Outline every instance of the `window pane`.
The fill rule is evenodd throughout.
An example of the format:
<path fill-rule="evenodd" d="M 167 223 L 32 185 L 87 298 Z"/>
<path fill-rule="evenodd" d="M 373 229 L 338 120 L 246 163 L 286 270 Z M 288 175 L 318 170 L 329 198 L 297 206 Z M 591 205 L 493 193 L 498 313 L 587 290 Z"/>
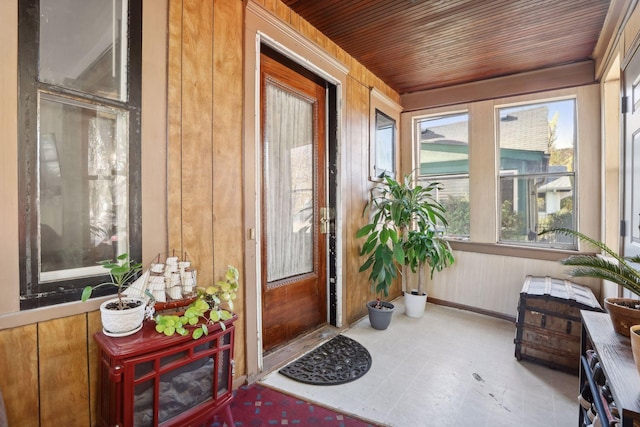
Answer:
<path fill-rule="evenodd" d="M 395 120 L 376 109 L 375 157 L 375 177 L 381 177 L 385 175 L 395 177 Z"/>
<path fill-rule="evenodd" d="M 128 248 L 128 170 L 127 113 L 115 109 L 99 107 L 41 93 L 40 99 L 39 166 L 40 268 L 42 281 L 104 273 L 103 269 L 96 265 L 97 261 L 110 259 Z"/>
<path fill-rule="evenodd" d="M 499 127 L 500 171 L 516 171 L 521 174 L 527 173 L 565 172 L 574 170 L 575 122 L 575 100 L 563 100 L 545 103 L 524 105 L 516 107 L 504 108 L 499 110 L 500 123 Z"/>
<path fill-rule="evenodd" d="M 575 242 L 571 236 L 559 235 L 546 235 L 541 239 L 536 235 L 541 231 L 548 228 L 561 227 L 574 229 L 575 225 L 574 202 L 574 181 L 573 176 L 563 175 L 559 176 L 553 175 L 548 177 L 511 175 L 500 177 L 501 211 L 501 241 L 512 242 L 541 244 L 563 248 L 575 248 Z"/>
<path fill-rule="evenodd" d="M 418 120 L 417 127 L 420 155 L 419 159 L 420 175 L 468 174 L 469 170 L 468 157 L 468 113 Z"/>
<path fill-rule="evenodd" d="M 570 236 L 556 235 L 546 235 L 540 240 L 537 234 L 544 229 L 555 227 L 575 228 L 574 193 L 575 100 L 571 99 L 516 106 L 499 109 L 500 187 L 500 241 L 539 245 L 572 249 L 576 247 L 574 239 Z"/>
<path fill-rule="evenodd" d="M 446 237 L 462 240 L 468 240 L 470 236 L 469 181 L 469 156 L 468 113 L 418 119 L 415 124 L 416 138 L 419 142 L 419 176 L 428 177 L 428 181 L 436 181 L 441 183 L 443 188 L 437 192 L 436 198 L 445 207 L 448 226 L 446 233 Z"/>
<path fill-rule="evenodd" d="M 127 0 L 104 1 L 100 0 L 66 0 L 62 6 L 59 0 L 40 0 L 40 22 L 39 55 L 40 61 L 39 80 L 48 83 L 76 90 L 120 100 L 126 100 L 127 77 L 126 73 L 127 65 Z"/>
<path fill-rule="evenodd" d="M 442 177 L 437 181 L 441 183 L 443 188 L 436 193 L 436 200 L 442 204 L 446 210 L 446 217 L 448 225 L 445 235 L 446 237 L 461 240 L 469 240 L 470 234 L 470 215 L 469 192 L 469 178 L 448 178 Z"/>
<path fill-rule="evenodd" d="M 266 252 L 267 260 L 267 281 L 271 282 L 311 272 L 314 268 L 313 202 L 315 193 L 313 175 L 313 106 L 309 100 L 299 97 L 269 83 L 266 88 L 267 107 L 265 117 L 265 177 L 266 227 L 268 235 Z"/>

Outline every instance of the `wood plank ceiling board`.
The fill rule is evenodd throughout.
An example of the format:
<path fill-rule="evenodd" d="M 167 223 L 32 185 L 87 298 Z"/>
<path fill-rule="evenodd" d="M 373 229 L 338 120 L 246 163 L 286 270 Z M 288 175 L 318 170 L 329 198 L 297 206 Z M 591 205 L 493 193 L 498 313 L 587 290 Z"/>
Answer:
<path fill-rule="evenodd" d="M 417 0 L 366 0 L 354 1 L 332 0 L 281 0 L 290 8 L 314 26 L 400 94 L 444 87 L 590 60 L 608 11 L 610 0 Z"/>

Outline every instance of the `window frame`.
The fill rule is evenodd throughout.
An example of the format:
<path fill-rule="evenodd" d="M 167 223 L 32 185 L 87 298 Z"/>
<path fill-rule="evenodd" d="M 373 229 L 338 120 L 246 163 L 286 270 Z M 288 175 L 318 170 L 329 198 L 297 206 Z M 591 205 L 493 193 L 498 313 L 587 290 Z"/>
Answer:
<path fill-rule="evenodd" d="M 578 251 L 578 242 L 576 238 L 572 238 L 572 244 L 548 243 L 519 241 L 502 239 L 502 192 L 501 188 L 502 178 L 514 177 L 514 179 L 529 179 L 534 176 L 540 177 L 547 176 L 567 176 L 573 179 L 572 204 L 573 212 L 571 228 L 576 229 L 578 228 L 578 176 L 578 133 L 579 129 L 578 122 L 578 112 L 579 104 L 577 95 L 558 97 L 541 97 L 531 100 L 513 103 L 500 103 L 496 102 L 494 106 L 495 124 L 496 171 L 497 211 L 496 244 L 510 246 L 518 246 L 526 248 L 549 250 Z M 546 104 L 564 101 L 573 101 L 573 170 L 565 172 L 528 172 L 519 174 L 511 169 L 501 170 L 500 122 L 501 124 L 500 111 L 506 109 Z M 518 183 L 514 181 L 514 193 L 518 192 L 516 188 Z M 539 213 L 536 206 L 536 213 Z"/>
<path fill-rule="evenodd" d="M 141 215 L 141 121 L 142 21 L 142 0 L 127 0 L 128 12 L 128 42 L 127 97 L 122 101 L 82 92 L 39 81 L 38 71 L 39 53 L 40 0 L 18 0 L 18 76 L 19 82 L 18 105 L 18 173 L 19 231 L 20 310 L 25 310 L 79 300 L 83 286 L 104 282 L 108 275 L 103 275 L 43 282 L 39 279 L 40 270 L 38 177 L 39 173 L 38 132 L 39 97 L 41 93 L 77 101 L 100 107 L 112 108 L 128 112 L 128 155 L 129 161 L 128 176 L 129 206 L 128 219 L 129 255 L 135 259 L 141 259 L 142 252 Z M 105 286 L 98 295 L 107 295 L 115 291 Z"/>
<path fill-rule="evenodd" d="M 389 98 L 383 93 L 372 87 L 369 94 L 369 180 L 373 182 L 378 182 L 382 181 L 379 171 L 380 169 L 376 167 L 377 143 L 377 112 L 381 113 L 394 123 L 393 128 L 392 157 L 393 167 L 392 171 L 384 171 L 385 175 L 397 180 L 399 168 L 399 155 L 398 146 L 400 139 L 400 132 L 399 128 L 400 114 L 402 107 Z"/>
<path fill-rule="evenodd" d="M 455 180 L 466 179 L 468 183 L 469 203 L 471 198 L 471 178 L 470 169 L 471 155 L 470 157 L 471 133 L 470 128 L 471 112 L 467 109 L 457 110 L 444 111 L 440 113 L 427 114 L 412 117 L 411 123 L 415 154 L 413 168 L 418 171 L 417 175 L 417 179 L 419 183 L 438 182 L 445 182 L 448 180 Z M 440 119 L 448 117 L 461 116 L 466 114 L 467 124 L 467 159 L 468 165 L 466 173 L 455 172 L 435 174 L 422 174 L 420 162 L 421 149 L 420 144 L 420 133 L 418 129 L 418 123 L 427 120 Z M 451 241 L 464 242 L 469 242 L 471 239 L 471 207 L 469 204 L 469 235 L 444 234 L 445 238 Z"/>

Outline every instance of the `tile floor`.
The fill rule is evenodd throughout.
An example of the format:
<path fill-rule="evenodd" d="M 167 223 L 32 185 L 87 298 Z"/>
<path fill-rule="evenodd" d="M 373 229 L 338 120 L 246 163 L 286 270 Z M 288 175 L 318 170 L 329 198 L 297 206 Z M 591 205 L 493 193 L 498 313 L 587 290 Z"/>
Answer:
<path fill-rule="evenodd" d="M 366 317 L 343 333 L 368 348 L 373 360 L 372 367 L 366 375 L 353 382 L 336 386 L 315 386 L 297 383 L 274 370 L 259 380 L 266 385 L 358 416 L 386 426 L 401 427 L 441 426 L 474 427 L 488 426 L 559 427 L 578 426 L 578 377 L 525 361 L 517 361 L 514 356 L 515 325 L 511 322 L 469 312 L 428 303 L 424 317 L 420 319 L 409 318 L 405 314 L 401 298 L 393 302 L 396 307 L 391 324 L 386 331 L 373 330 Z"/>

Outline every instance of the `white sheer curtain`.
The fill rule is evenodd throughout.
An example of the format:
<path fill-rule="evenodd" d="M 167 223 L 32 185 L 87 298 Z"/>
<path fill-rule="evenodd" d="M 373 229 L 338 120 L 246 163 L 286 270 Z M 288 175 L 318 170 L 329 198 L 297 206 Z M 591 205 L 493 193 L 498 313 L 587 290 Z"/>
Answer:
<path fill-rule="evenodd" d="M 313 147 L 313 106 L 310 101 L 299 97 L 271 84 L 266 86 L 265 141 L 265 188 L 267 248 L 267 281 L 270 282 L 313 271 L 313 216 L 314 212 Z"/>

